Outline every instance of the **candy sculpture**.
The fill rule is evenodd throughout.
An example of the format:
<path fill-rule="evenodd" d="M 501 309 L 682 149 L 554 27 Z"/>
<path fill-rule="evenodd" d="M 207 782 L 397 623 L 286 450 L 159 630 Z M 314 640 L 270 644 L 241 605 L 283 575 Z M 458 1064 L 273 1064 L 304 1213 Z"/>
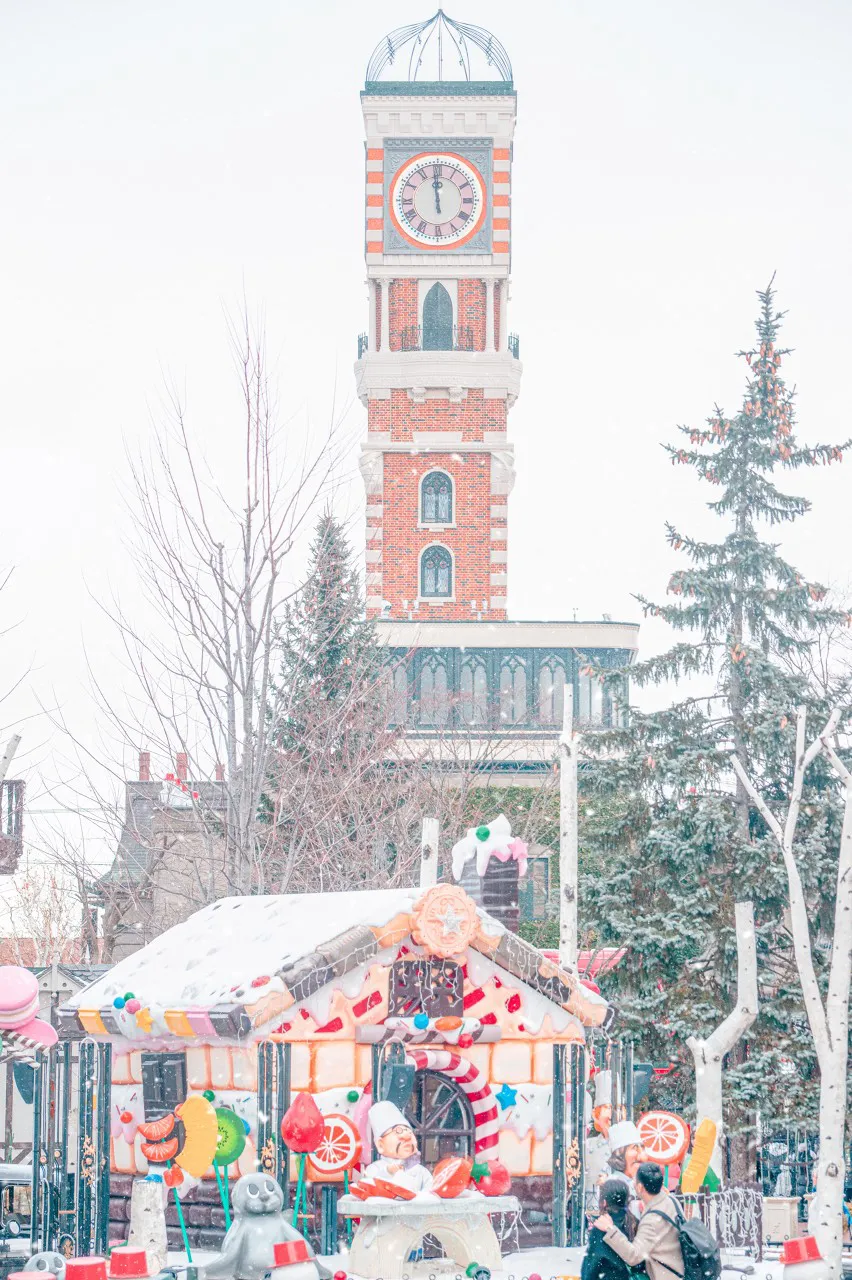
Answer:
<path fill-rule="evenodd" d="M 39 1008 L 39 991 L 37 978 L 27 970 L 17 966 L 0 966 L 0 1031 L 11 1030 L 19 1041 L 35 1049 L 48 1049 L 58 1042 L 58 1035 L 54 1028 L 36 1016 Z"/>

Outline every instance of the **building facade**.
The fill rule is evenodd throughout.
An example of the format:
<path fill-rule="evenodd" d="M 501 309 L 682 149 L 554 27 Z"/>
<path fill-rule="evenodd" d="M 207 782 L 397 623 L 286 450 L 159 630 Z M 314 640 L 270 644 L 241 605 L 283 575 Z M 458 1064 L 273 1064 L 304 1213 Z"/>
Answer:
<path fill-rule="evenodd" d="M 508 622 L 508 561 L 510 497 L 516 475 L 508 415 L 521 390 L 520 342 L 510 330 L 513 154 L 517 101 L 508 54 L 490 32 L 453 21 L 440 12 L 427 22 L 389 33 L 373 54 L 361 98 L 365 133 L 365 251 L 368 292 L 368 329 L 358 338 L 357 392 L 367 411 L 367 433 L 359 459 L 366 490 L 366 604 L 393 656 L 395 718 L 420 735 L 449 730 L 526 739 L 561 727 L 565 684 L 571 684 L 580 720 L 607 725 L 619 716 L 619 703 L 591 672 L 596 666 L 624 667 L 635 653 L 637 626 L 610 622 Z"/>

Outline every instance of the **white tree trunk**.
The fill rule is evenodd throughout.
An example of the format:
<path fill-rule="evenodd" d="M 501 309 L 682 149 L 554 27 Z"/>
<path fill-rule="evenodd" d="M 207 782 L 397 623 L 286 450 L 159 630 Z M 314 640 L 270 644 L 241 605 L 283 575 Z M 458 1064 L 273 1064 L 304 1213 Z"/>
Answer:
<path fill-rule="evenodd" d="M 131 1193 L 130 1224 L 128 1244 L 145 1249 L 150 1274 L 154 1275 L 165 1267 L 168 1252 L 165 1210 L 165 1200 L 168 1193 L 162 1181 L 151 1182 L 138 1178 L 133 1181 Z"/>
<path fill-rule="evenodd" d="M 439 841 L 440 826 L 438 818 L 426 817 L 422 822 L 420 876 L 420 887 L 426 889 L 437 883 Z"/>
<path fill-rule="evenodd" d="M 560 738 L 560 925 L 559 960 L 561 967 L 576 975 L 578 960 L 578 916 L 577 909 L 578 887 L 578 764 L 579 738 L 573 731 L 573 685 L 567 682 L 564 691 L 564 708 L 563 729 Z"/>
<path fill-rule="evenodd" d="M 696 1084 L 696 1122 L 709 1118 L 716 1124 L 717 1136 L 710 1166 L 721 1181 L 722 1175 L 723 1138 L 722 1065 L 724 1055 L 731 1051 L 737 1042 L 756 1018 L 758 1005 L 756 946 L 752 903 L 735 903 L 735 913 L 738 965 L 736 1007 L 706 1040 L 690 1036 L 686 1042 L 693 1055 Z"/>
<path fill-rule="evenodd" d="M 809 1227 L 835 1277 L 840 1275 L 842 1256 L 842 1197 L 845 1174 L 845 1125 L 846 1119 L 850 981 L 852 977 L 852 776 L 831 745 L 842 710 L 836 707 L 820 736 L 805 749 L 806 711 L 798 708 L 795 771 L 786 820 L 783 829 L 736 758 L 732 764 L 781 849 L 787 874 L 791 924 L 796 961 L 820 1072 L 819 1155 L 816 1190 L 809 1213 Z M 793 847 L 806 770 L 821 750 L 829 759 L 845 787 L 845 810 L 839 853 L 831 965 L 825 1006 L 814 967 L 806 902 Z"/>

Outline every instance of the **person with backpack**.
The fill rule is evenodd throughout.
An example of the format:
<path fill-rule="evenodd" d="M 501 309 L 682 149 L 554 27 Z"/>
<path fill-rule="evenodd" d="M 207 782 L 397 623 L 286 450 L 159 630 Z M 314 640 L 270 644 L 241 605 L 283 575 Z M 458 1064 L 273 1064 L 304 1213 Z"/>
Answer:
<path fill-rule="evenodd" d="M 633 1273 L 631 1269 L 604 1240 L 604 1231 L 593 1226 L 589 1234 L 587 1249 L 582 1264 L 581 1280 L 631 1280 Z M 633 1239 L 637 1226 L 636 1218 L 629 1212 L 630 1186 L 622 1179 L 608 1179 L 600 1189 L 600 1206 L 629 1241 Z"/>
<path fill-rule="evenodd" d="M 697 1218 L 685 1219 L 679 1205 L 664 1188 L 663 1167 L 651 1161 L 639 1165 L 634 1182 L 642 1205 L 642 1215 L 632 1242 L 618 1227 L 609 1213 L 601 1215 L 593 1225 L 604 1232 L 604 1242 L 630 1266 L 635 1267 L 644 1262 L 650 1280 L 671 1280 L 672 1275 L 681 1280 L 718 1280 L 721 1274 L 721 1258 L 719 1246 L 703 1223 Z"/>

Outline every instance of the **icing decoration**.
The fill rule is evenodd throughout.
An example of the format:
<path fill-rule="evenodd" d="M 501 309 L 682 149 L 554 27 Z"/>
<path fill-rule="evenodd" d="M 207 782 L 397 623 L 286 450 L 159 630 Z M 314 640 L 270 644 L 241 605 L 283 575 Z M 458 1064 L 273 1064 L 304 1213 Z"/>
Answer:
<path fill-rule="evenodd" d="M 119 1102 L 113 1102 L 110 1114 L 110 1135 L 114 1138 L 123 1138 L 128 1145 L 133 1144 L 138 1124 L 143 1118 L 144 1112 L 138 1091 L 134 1090 L 123 1107 Z"/>
<path fill-rule="evenodd" d="M 174 1111 L 184 1126 L 185 1138 L 183 1147 L 175 1158 L 176 1164 L 193 1177 L 200 1178 L 212 1163 L 217 1149 L 218 1127 L 216 1112 L 211 1103 L 198 1094 L 190 1097 Z"/>
<path fill-rule="evenodd" d="M 137 1027 L 146 1032 L 150 1032 L 153 1024 L 153 1020 L 149 1010 L 146 1008 L 141 1008 L 135 1015 Z"/>
<path fill-rule="evenodd" d="M 422 1012 L 415 1015 L 413 1021 L 415 1027 L 419 1029 L 426 1029 L 429 1025 L 429 1018 L 427 1014 Z"/>
<path fill-rule="evenodd" d="M 285 1113 L 281 1123 L 281 1137 L 290 1150 L 302 1154 L 315 1151 L 323 1137 L 324 1131 L 324 1120 L 311 1095 L 302 1091 L 295 1098 Z"/>
<path fill-rule="evenodd" d="M 476 874 L 481 878 L 486 874 L 491 857 L 496 857 L 500 862 L 517 861 L 520 876 L 525 875 L 527 870 L 528 845 L 517 837 L 512 837 L 510 822 L 501 814 L 488 825 L 468 829 L 467 834 L 452 847 L 452 868 L 454 880 L 460 880 L 466 863 L 476 859 Z"/>
<path fill-rule="evenodd" d="M 650 1111 L 641 1115 L 637 1125 L 648 1159 L 665 1166 L 679 1163 L 688 1149 L 690 1137 L 690 1127 L 679 1115 L 666 1111 Z"/>
<path fill-rule="evenodd" d="M 515 1105 L 517 1096 L 517 1090 L 504 1083 L 494 1095 L 501 1108 L 505 1110 Z"/>
<path fill-rule="evenodd" d="M 124 998 L 120 997 L 116 997 L 113 1001 L 113 1005 L 116 1010 L 124 1010 L 126 1002 Z"/>
<path fill-rule="evenodd" d="M 359 1100 L 360 1095 L 357 1089 L 352 1089 L 347 1092 L 347 1101 L 351 1103 L 355 1103 Z"/>
<path fill-rule="evenodd" d="M 361 1138 L 354 1122 L 345 1115 L 332 1113 L 324 1116 L 324 1127 L 322 1137 L 307 1162 L 308 1177 L 315 1182 L 343 1181 L 343 1174 L 361 1161 Z"/>
<path fill-rule="evenodd" d="M 128 1013 L 134 1014 L 140 1010 L 142 1006 L 140 1001 L 134 997 L 127 1000 L 125 1006 Z"/>
<path fill-rule="evenodd" d="M 459 1085 L 468 1098 L 475 1120 L 475 1153 L 478 1158 L 498 1145 L 499 1111 L 486 1076 L 464 1058 L 453 1051 L 411 1048 L 406 1056 L 406 1061 L 413 1063 L 416 1068 L 444 1072 Z"/>
<path fill-rule="evenodd" d="M 704 1118 L 698 1126 L 688 1164 L 682 1173 L 680 1190 L 684 1194 L 697 1194 L 707 1173 L 716 1143 L 716 1125 L 710 1118 Z"/>
<path fill-rule="evenodd" d="M 478 931 L 478 918 L 476 906 L 460 887 L 440 884 L 432 887 L 419 899 L 411 915 L 411 935 L 415 942 L 423 946 L 431 954 L 446 958 L 463 953 Z"/>

